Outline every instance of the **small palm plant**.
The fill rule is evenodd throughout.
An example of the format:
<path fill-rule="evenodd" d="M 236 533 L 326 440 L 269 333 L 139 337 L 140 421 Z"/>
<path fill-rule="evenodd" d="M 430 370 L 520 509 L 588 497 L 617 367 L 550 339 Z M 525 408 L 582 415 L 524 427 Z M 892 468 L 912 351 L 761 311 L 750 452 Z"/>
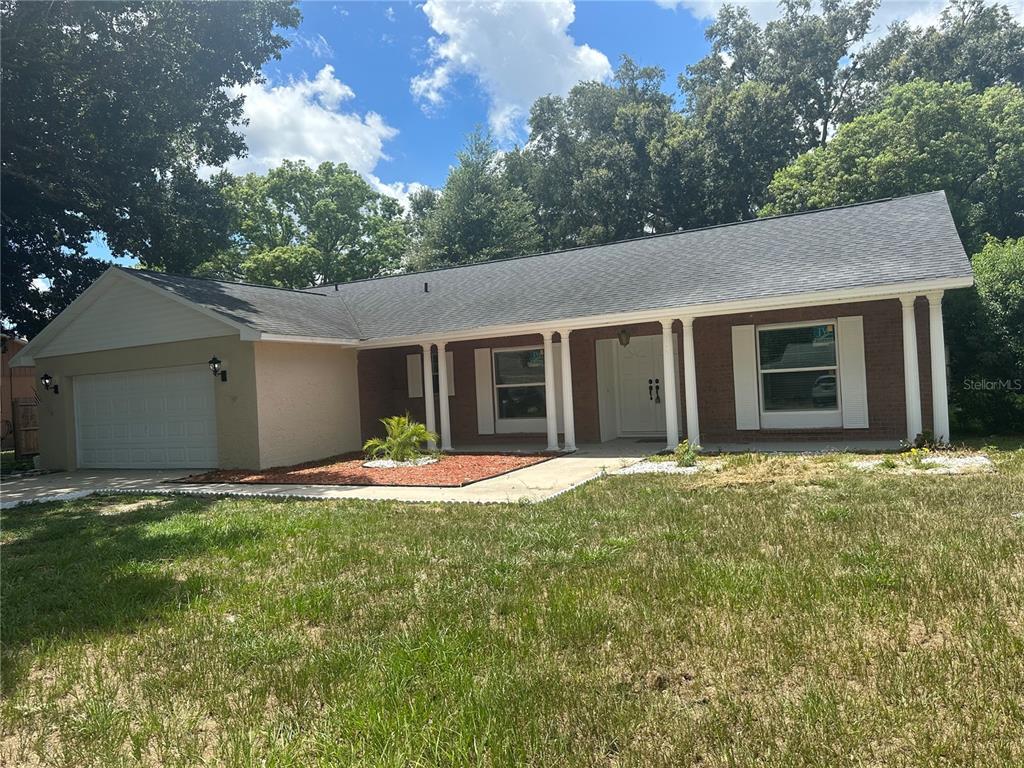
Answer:
<path fill-rule="evenodd" d="M 386 430 L 386 438 L 372 438 L 364 443 L 363 450 L 370 459 L 379 458 L 400 462 L 412 461 L 422 456 L 421 446 L 430 441 L 437 442 L 437 436 L 428 430 L 424 425 L 412 420 L 408 413 L 403 416 L 386 417 L 380 420 Z"/>

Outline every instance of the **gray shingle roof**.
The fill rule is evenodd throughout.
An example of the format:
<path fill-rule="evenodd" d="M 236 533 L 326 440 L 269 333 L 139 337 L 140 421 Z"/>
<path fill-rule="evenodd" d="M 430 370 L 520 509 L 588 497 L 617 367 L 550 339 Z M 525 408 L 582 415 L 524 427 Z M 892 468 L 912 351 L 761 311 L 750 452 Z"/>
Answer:
<path fill-rule="evenodd" d="M 145 280 L 195 304 L 201 306 L 235 322 L 265 333 L 295 336 L 335 337 L 341 339 L 360 339 L 361 333 L 346 304 L 326 296 L 326 290 L 302 291 L 239 283 L 182 277 L 147 270 L 127 269 L 128 274 Z"/>
<path fill-rule="evenodd" d="M 321 287 L 298 292 L 141 273 L 144 277 L 197 303 L 269 333 L 373 339 L 470 330 L 478 327 L 552 321 L 609 313 L 674 308 L 721 302 L 944 278 L 969 278 L 972 272 L 942 191 L 889 200 L 667 234 L 603 245 L 471 265 Z"/>

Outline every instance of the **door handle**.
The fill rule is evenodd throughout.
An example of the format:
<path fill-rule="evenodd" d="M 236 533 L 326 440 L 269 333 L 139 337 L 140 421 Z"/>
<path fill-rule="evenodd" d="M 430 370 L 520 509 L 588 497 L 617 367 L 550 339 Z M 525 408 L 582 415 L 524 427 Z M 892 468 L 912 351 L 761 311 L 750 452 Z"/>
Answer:
<path fill-rule="evenodd" d="M 660 380 L 655 378 L 655 402 L 659 404 L 661 403 L 660 392 Z"/>
<path fill-rule="evenodd" d="M 649 379 L 649 388 L 648 386 L 649 392 L 649 399 L 653 401 L 654 398 L 653 393 L 653 379 Z"/>

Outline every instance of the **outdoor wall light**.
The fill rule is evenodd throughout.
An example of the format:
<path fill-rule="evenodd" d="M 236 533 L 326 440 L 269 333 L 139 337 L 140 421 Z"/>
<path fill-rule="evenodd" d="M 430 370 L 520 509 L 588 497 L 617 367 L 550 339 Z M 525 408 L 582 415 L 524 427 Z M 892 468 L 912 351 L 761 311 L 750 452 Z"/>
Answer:
<path fill-rule="evenodd" d="M 628 346 L 631 337 L 629 331 L 625 328 L 621 328 L 618 334 L 618 341 L 622 347 Z"/>
<path fill-rule="evenodd" d="M 210 369 L 214 376 L 219 376 L 222 382 L 227 382 L 227 371 L 221 369 L 222 363 L 215 355 L 208 362 Z"/>
<path fill-rule="evenodd" d="M 52 390 L 55 395 L 59 393 L 59 386 L 53 383 L 53 378 L 49 373 L 45 373 L 39 378 L 45 390 L 49 391 Z"/>

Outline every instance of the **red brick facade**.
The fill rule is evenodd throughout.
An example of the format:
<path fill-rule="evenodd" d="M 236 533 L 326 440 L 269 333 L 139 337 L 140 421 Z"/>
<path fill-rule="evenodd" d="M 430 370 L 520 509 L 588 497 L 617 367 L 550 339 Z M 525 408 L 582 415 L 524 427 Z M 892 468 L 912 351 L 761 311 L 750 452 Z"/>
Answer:
<path fill-rule="evenodd" d="M 897 440 L 906 437 L 906 415 L 903 377 L 902 319 L 900 301 L 892 300 L 699 318 L 693 321 L 701 438 L 704 443 L 747 442 L 770 440 Z M 731 346 L 732 325 L 781 323 L 828 319 L 852 315 L 863 315 L 869 415 L 869 429 L 846 430 L 842 428 L 736 431 Z M 358 360 L 361 420 L 364 439 L 381 432 L 379 418 L 408 411 L 416 420 L 424 421 L 424 398 L 408 398 L 406 354 L 420 354 L 420 347 L 360 351 Z M 573 397 L 577 443 L 597 442 L 600 438 L 596 352 L 596 340 L 615 337 L 623 327 L 633 336 L 661 334 L 660 324 L 649 323 L 575 330 L 571 338 Z M 516 435 L 477 435 L 477 423 L 474 349 L 481 347 L 513 347 L 542 343 L 539 334 L 449 343 L 448 349 L 452 351 L 455 394 L 449 401 L 453 444 L 515 440 Z M 929 429 L 932 421 L 927 302 L 922 298 L 916 305 L 923 425 Z M 686 413 L 683 392 L 679 393 L 680 413 Z M 683 389 L 682 357 L 680 353 L 679 389 Z M 540 434 L 517 436 L 523 439 L 536 439 Z M 675 331 L 681 338 L 682 328 L 677 321 Z"/>

